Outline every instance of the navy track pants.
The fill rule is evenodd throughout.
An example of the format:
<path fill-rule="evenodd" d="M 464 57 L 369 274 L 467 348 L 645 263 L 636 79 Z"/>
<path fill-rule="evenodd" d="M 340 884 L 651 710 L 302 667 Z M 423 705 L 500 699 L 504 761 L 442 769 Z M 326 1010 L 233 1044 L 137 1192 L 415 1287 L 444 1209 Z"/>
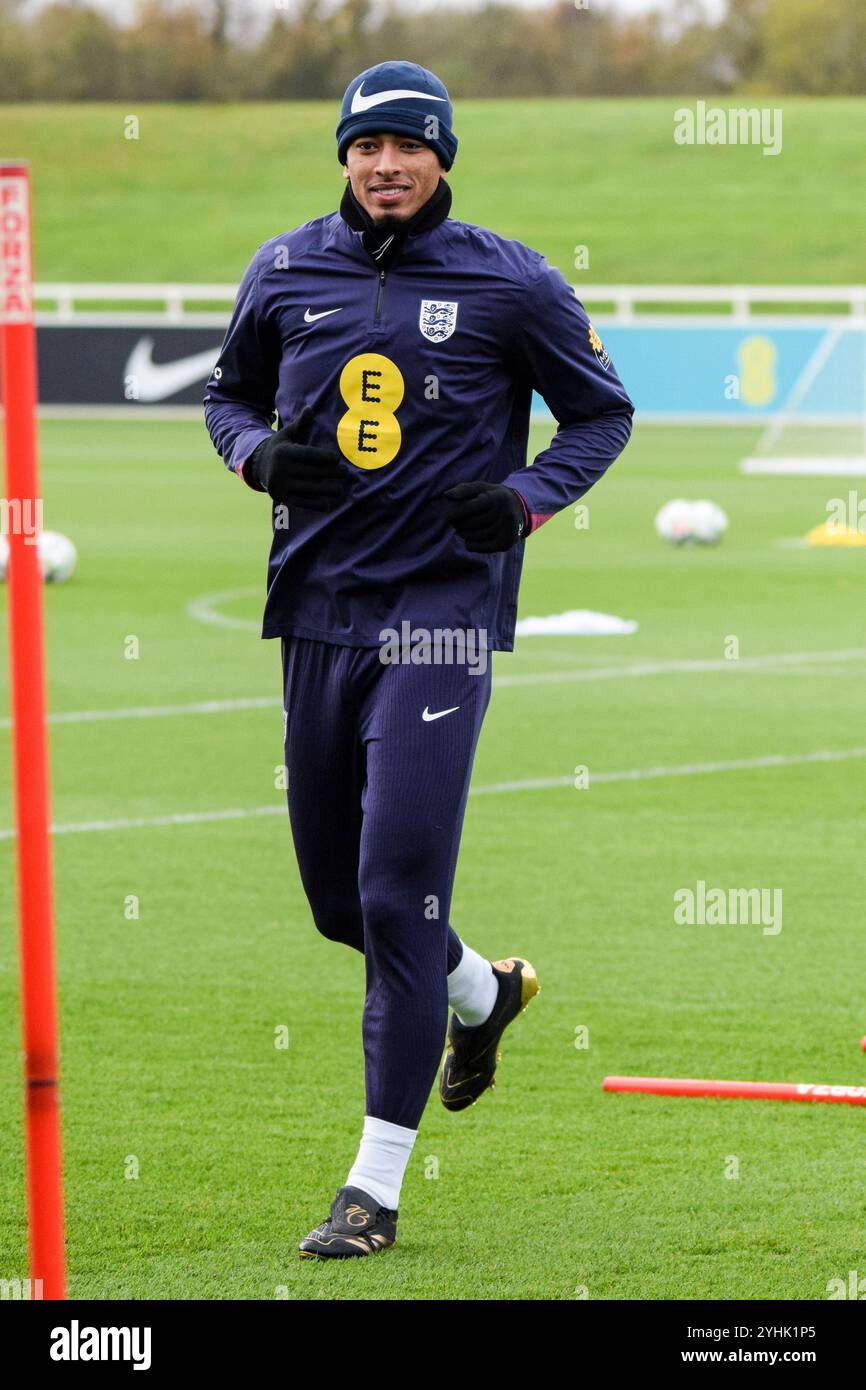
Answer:
<path fill-rule="evenodd" d="M 441 1059 L 447 1025 L 447 975 L 459 962 L 463 946 L 449 923 L 452 888 L 474 753 L 490 695 L 491 669 L 476 675 L 468 665 L 382 664 L 378 649 L 344 647 L 305 638 L 282 638 L 288 810 L 302 882 L 319 932 L 363 952 L 366 966 L 366 994 L 363 1022 L 367 1115 L 416 1130 Z"/>

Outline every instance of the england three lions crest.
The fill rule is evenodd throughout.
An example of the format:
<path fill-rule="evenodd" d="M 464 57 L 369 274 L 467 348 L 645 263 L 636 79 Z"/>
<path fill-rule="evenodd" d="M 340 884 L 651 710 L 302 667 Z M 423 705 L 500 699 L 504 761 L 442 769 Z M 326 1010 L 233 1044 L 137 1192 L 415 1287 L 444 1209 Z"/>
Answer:
<path fill-rule="evenodd" d="M 420 331 L 427 339 L 438 344 L 450 337 L 454 332 L 457 320 L 458 302 L 422 300 L 419 319 Z"/>

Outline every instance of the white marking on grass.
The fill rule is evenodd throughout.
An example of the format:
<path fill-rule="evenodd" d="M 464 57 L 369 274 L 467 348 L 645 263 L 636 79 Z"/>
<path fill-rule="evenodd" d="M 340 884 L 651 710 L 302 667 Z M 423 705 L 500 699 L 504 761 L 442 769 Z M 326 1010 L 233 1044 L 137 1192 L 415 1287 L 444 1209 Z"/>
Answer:
<path fill-rule="evenodd" d="M 187 615 L 197 621 L 210 625 L 237 630 L 249 631 L 260 633 L 262 621 L 229 616 L 217 611 L 223 604 L 255 595 L 261 598 L 262 594 L 259 588 L 243 587 L 208 595 L 200 596 L 191 600 L 186 607 Z"/>
<path fill-rule="evenodd" d="M 132 707 L 108 710 L 60 712 L 49 716 L 49 723 L 58 725 L 135 719 L 146 719 L 195 714 L 214 714 L 241 710 L 281 708 L 283 703 L 279 697 L 269 696 L 265 697 L 246 697 L 194 702 L 186 704 Z M 9 727 L 9 720 L 3 722 L 3 727 Z"/>
<path fill-rule="evenodd" d="M 495 683 L 497 687 L 628 678 L 639 678 L 658 675 L 735 671 L 768 672 L 777 666 L 793 667 L 815 663 L 820 667 L 823 663 L 866 659 L 866 647 L 808 652 L 792 652 L 740 658 L 736 660 L 712 659 L 649 661 L 609 667 L 589 667 L 571 671 L 553 671 L 499 677 Z"/>
<path fill-rule="evenodd" d="M 739 466 L 742 473 L 750 475 L 803 476 L 850 476 L 859 477 L 866 476 L 866 458 L 802 458 L 798 457 L 782 458 L 749 457 L 742 460 Z"/>
<path fill-rule="evenodd" d="M 741 771 L 783 768 L 811 764 L 828 764 L 866 758 L 866 746 L 840 750 L 821 750 L 809 753 L 788 755 L 780 754 L 750 758 L 590 773 L 589 785 L 704 775 Z M 145 818 L 126 818 L 52 825 L 51 830 L 54 835 L 101 832 L 160 827 L 173 827 L 274 816 L 287 817 L 285 804 L 172 814 Z M 489 795 L 573 787 L 573 776 L 552 778 L 537 778 L 483 785 L 470 789 L 470 795 Z M 0 832 L 0 842 L 15 838 L 15 829 L 3 828 Z"/>
<path fill-rule="evenodd" d="M 55 836 L 133 830 L 149 828 L 179 827 L 197 824 L 226 822 L 274 816 L 288 817 L 285 804 L 265 806 L 169 814 L 151 817 L 136 817 L 68 823 L 52 824 L 50 833 Z M 0 842 L 12 840 L 17 836 L 14 828 L 1 828 L 0 833 Z"/>
<path fill-rule="evenodd" d="M 618 665 L 496 676 L 496 689 L 543 684 L 650 677 L 655 675 L 748 671 L 769 674 L 820 674 L 833 669 L 839 662 L 853 662 L 866 659 L 866 647 L 862 648 L 769 654 L 732 660 L 721 659 L 650 661 Z M 282 699 L 277 696 L 241 697 L 163 705 L 126 707 L 116 709 L 57 712 L 48 716 L 50 725 L 66 725 L 206 714 L 218 714 L 246 710 L 264 710 L 282 708 Z M 0 730 L 11 729 L 11 718 L 0 718 Z"/>
<path fill-rule="evenodd" d="M 515 634 L 520 637 L 549 636 L 590 636 L 631 634 L 638 630 L 638 622 L 623 619 L 617 616 L 592 610 L 566 610 L 558 614 L 530 617 L 520 620 L 516 623 Z"/>
<path fill-rule="evenodd" d="M 806 754 L 784 755 L 770 755 L 747 759 L 739 759 L 594 773 L 590 771 L 588 781 L 590 786 L 605 783 L 630 782 L 663 778 L 705 775 L 735 771 L 787 767 L 806 764 L 839 762 L 866 757 L 866 747 L 844 750 L 822 750 Z M 470 789 L 470 794 L 480 795 L 529 790 L 539 790 L 574 786 L 573 775 L 550 779 L 535 779 L 491 784 Z"/>

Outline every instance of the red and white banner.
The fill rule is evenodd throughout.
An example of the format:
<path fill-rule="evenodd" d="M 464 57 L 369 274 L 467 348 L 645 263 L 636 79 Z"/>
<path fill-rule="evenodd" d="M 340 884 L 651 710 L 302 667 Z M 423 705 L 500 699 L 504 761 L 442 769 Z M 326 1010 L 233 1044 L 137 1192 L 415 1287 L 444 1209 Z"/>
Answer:
<path fill-rule="evenodd" d="M 26 167 L 21 164 L 5 163 L 0 166 L 0 324 L 17 324 L 31 322 L 33 318 L 32 267 L 29 184 Z"/>

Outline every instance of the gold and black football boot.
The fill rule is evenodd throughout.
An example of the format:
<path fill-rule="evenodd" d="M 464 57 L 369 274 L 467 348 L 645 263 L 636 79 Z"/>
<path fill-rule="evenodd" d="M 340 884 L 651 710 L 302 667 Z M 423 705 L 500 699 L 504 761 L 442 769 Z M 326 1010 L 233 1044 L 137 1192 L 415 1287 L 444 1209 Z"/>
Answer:
<path fill-rule="evenodd" d="M 394 1245 L 396 1241 L 397 1211 L 384 1208 L 366 1193 L 352 1186 L 345 1186 L 338 1189 L 327 1218 L 299 1244 L 300 1258 L 346 1258 L 372 1255 Z"/>
<path fill-rule="evenodd" d="M 495 1085 L 494 1079 L 497 1063 L 502 1058 L 498 1048 L 504 1030 L 527 1006 L 541 988 L 533 966 L 525 959 L 513 957 L 491 963 L 498 982 L 498 995 L 490 1016 L 484 1023 L 476 1026 L 466 1026 L 452 1013 L 448 1036 L 448 1043 L 440 1080 L 439 1093 L 443 1104 L 448 1110 L 459 1111 L 476 1102 L 485 1090 Z"/>

